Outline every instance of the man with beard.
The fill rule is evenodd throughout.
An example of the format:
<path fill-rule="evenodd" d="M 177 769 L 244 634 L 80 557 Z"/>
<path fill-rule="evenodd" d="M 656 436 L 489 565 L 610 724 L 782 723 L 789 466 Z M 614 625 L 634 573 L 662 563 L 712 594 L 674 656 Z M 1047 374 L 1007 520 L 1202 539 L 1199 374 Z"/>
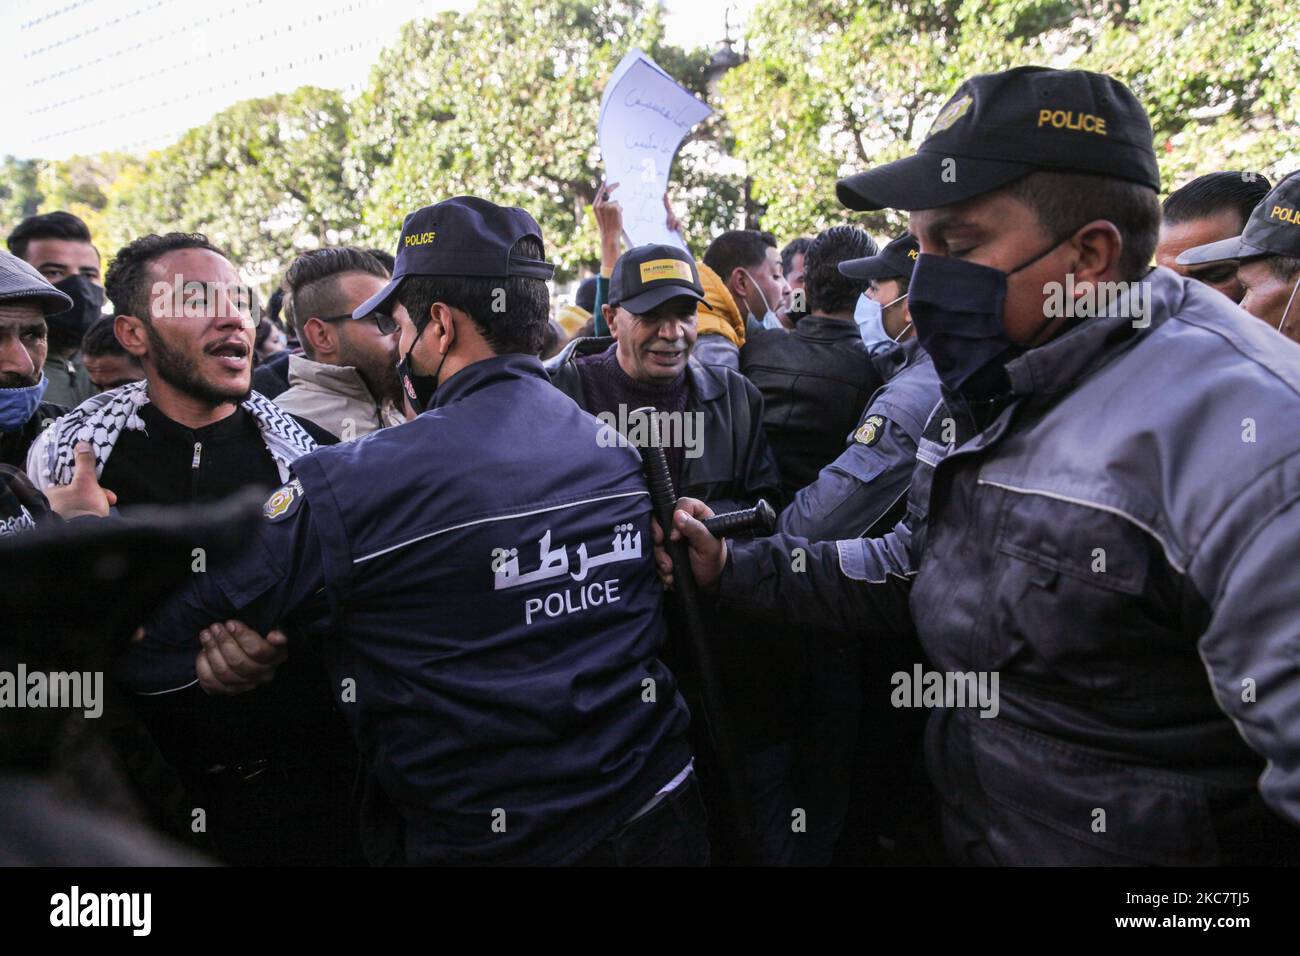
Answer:
<path fill-rule="evenodd" d="M 250 388 L 255 324 L 250 314 L 251 296 L 225 254 L 200 234 L 171 233 L 138 238 L 118 252 L 107 275 L 119 342 L 143 365 L 146 379 L 96 395 L 53 423 L 32 446 L 27 462 L 30 480 L 42 491 L 73 484 L 77 444 L 89 445 L 99 482 L 125 516 L 138 506 L 215 501 L 255 487 L 268 492 L 288 478 L 291 463 L 318 446 L 306 426 Z M 250 694 L 242 707 L 205 695 L 193 682 L 154 696 L 134 698 L 136 709 L 185 788 L 189 802 L 183 807 L 152 805 L 156 822 L 183 838 L 205 833 L 220 860 L 238 864 L 338 863 L 353 857 L 349 787 L 356 759 L 330 695 L 323 670 L 308 648 L 281 671 L 281 681 Z M 195 540 L 193 571 L 206 571 L 205 541 Z M 155 798 L 158 787 L 141 787 L 143 799 Z"/>
<path fill-rule="evenodd" d="M 49 384 L 44 398 L 52 403 L 72 407 L 96 393 L 80 354 L 82 337 L 92 323 L 99 317 L 104 299 L 100 257 L 85 222 L 64 210 L 25 218 L 6 240 L 10 252 L 34 267 L 44 278 L 71 299 L 71 306 L 47 318 L 48 344 L 44 370 Z"/>
<path fill-rule="evenodd" d="M 344 441 L 405 421 L 400 405 L 401 390 L 396 370 L 397 322 L 389 312 L 375 311 L 360 320 L 352 320 L 352 310 L 380 290 L 390 277 L 380 262 L 364 250 L 348 247 L 313 250 L 295 259 L 285 275 L 285 307 L 304 349 L 304 355 L 290 355 L 288 369 L 290 388 L 275 398 L 284 410 L 308 420 Z"/>
<path fill-rule="evenodd" d="M 368 770 L 367 855 L 374 863 L 676 865 L 708 861 L 703 814 L 685 733 L 690 718 L 672 675 L 657 659 L 665 638 L 661 590 L 642 542 L 650 539 L 650 505 L 637 452 L 602 439 L 610 431 L 551 386 L 537 355 L 548 319 L 551 264 L 544 259 L 541 230 L 527 212 L 474 197 L 457 197 L 415 211 L 404 220 L 393 280 L 356 308 L 357 319 L 389 309 L 400 319 L 403 389 L 418 414 L 412 422 L 298 460 L 291 480 L 267 501 L 262 522 L 244 553 L 191 580 L 147 625 L 145 639 L 131 650 L 131 678 L 142 693 L 189 680 L 248 674 L 205 647 L 197 662 L 185 636 L 233 616 L 264 630 L 327 595 L 330 627 L 318 639 L 295 645 L 289 664 L 316 644 L 327 659 Z"/>

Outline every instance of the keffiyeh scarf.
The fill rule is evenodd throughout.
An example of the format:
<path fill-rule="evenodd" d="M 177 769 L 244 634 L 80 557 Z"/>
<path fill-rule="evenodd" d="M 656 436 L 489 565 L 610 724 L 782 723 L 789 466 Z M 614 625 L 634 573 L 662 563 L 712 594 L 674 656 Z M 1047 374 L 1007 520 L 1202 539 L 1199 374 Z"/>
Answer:
<path fill-rule="evenodd" d="M 39 438 L 28 466 L 31 476 L 42 487 L 65 485 L 72 481 L 75 445 L 83 441 L 91 443 L 96 461 L 96 473 L 100 474 L 117 440 L 124 430 L 146 430 L 138 410 L 149 401 L 144 380 L 119 387 L 90 398 L 66 415 L 56 420 Z M 253 391 L 240 405 L 255 418 L 266 447 L 276 464 L 282 481 L 288 482 L 290 465 L 300 457 L 317 449 L 317 443 L 298 423 L 269 399 Z"/>

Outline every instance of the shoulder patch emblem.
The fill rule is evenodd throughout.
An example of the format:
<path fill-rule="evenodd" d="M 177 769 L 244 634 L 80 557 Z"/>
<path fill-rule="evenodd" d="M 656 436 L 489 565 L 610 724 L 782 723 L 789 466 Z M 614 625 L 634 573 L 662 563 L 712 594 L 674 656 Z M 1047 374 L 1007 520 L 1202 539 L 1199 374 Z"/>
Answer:
<path fill-rule="evenodd" d="M 885 419 L 879 415 L 870 415 L 857 430 L 854 437 L 856 442 L 869 447 L 875 444 L 881 435 Z"/>
<path fill-rule="evenodd" d="M 296 510 L 296 505 L 303 495 L 303 491 L 300 481 L 296 478 L 288 484 L 283 486 L 275 491 L 266 502 L 263 509 L 264 516 L 271 521 L 281 520 Z"/>

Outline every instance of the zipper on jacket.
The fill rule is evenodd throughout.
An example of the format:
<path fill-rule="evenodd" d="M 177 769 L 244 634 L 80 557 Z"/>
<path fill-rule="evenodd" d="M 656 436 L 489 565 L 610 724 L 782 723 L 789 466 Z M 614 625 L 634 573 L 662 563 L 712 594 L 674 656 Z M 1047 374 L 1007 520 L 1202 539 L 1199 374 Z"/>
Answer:
<path fill-rule="evenodd" d="M 194 446 L 191 469 L 192 469 L 191 494 L 192 498 L 197 497 L 199 482 L 199 471 L 202 453 L 202 442 L 196 441 Z"/>

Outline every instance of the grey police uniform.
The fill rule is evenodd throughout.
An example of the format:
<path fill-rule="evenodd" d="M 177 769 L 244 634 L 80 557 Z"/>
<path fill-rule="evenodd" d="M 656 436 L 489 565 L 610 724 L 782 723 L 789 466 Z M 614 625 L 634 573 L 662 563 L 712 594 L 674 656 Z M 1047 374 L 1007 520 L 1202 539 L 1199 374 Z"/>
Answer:
<path fill-rule="evenodd" d="M 835 461 L 823 468 L 815 482 L 801 489 L 779 517 L 777 531 L 818 541 L 885 533 L 899 517 L 912 477 L 917 447 L 927 420 L 941 400 L 940 384 L 931 359 L 913 338 L 876 360 L 892 374 L 870 400 L 845 450 Z"/>
<path fill-rule="evenodd" d="M 783 536 L 734 544 L 720 586 L 722 597 L 805 621 L 857 628 L 872 643 L 914 628 L 938 672 L 1000 675 L 996 707 L 947 707 L 932 712 L 926 745 L 930 773 L 944 799 L 949 852 L 967 862 L 1086 864 L 1111 863 L 1211 864 L 1295 859 L 1299 833 L 1277 818 L 1300 825 L 1300 657 L 1300 628 L 1294 572 L 1300 558 L 1300 349 L 1210 289 L 1158 268 L 1140 283 L 1149 293 L 1149 326 L 1123 315 L 1095 318 L 1006 364 L 1012 394 L 991 423 L 979 433 L 952 405 L 936 411 L 922 439 L 904 521 L 886 537 L 813 544 Z M 807 571 L 792 569 L 794 547 L 807 550 Z"/>

